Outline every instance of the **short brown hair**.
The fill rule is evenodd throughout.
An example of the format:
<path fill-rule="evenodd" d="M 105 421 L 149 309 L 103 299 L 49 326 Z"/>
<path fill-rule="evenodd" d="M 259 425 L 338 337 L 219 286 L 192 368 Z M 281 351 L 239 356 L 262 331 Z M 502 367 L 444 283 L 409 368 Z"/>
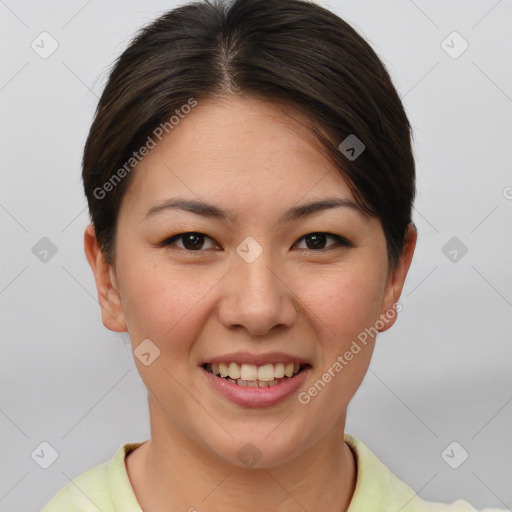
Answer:
<path fill-rule="evenodd" d="M 205 0 L 192 2 L 169 11 L 139 31 L 114 64 L 98 104 L 93 122 L 84 148 L 82 176 L 91 219 L 106 262 L 113 262 L 117 218 L 121 201 L 133 174 L 125 171 L 136 167 L 132 155 L 159 125 L 166 122 L 174 112 L 193 98 L 197 101 L 222 95 L 248 95 L 290 105 L 307 115 L 312 122 L 311 129 L 347 183 L 363 210 L 380 219 L 386 239 L 390 266 L 395 268 L 402 250 L 415 195 L 415 166 L 411 146 L 412 132 L 400 98 L 384 65 L 370 46 L 350 25 L 329 10 L 306 0 Z M 365 150 L 355 159 L 350 159 L 338 146 L 351 135 L 362 141 Z M 123 179 L 108 188 L 103 188 L 124 165 Z M 321 126 L 323 130 L 315 130 L 314 125 Z"/>

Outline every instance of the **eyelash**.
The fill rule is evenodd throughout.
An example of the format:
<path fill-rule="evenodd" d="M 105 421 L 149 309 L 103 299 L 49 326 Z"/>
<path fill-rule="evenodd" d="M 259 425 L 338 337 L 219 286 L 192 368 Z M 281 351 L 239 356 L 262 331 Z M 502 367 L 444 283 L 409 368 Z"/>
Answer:
<path fill-rule="evenodd" d="M 353 247 L 353 244 L 345 238 L 328 232 L 311 232 L 299 238 L 296 244 L 311 235 L 325 235 L 336 240 L 337 243 L 328 247 L 320 249 L 298 249 L 302 251 L 319 252 L 324 252 L 337 247 Z M 185 236 L 191 234 L 204 236 L 207 239 L 214 240 L 210 237 L 200 232 L 183 232 L 167 238 L 158 245 L 160 247 L 168 247 L 173 245 L 175 241 Z M 177 249 L 191 253 L 195 253 L 204 252 L 204 249 L 190 250 L 180 247 L 176 247 Z"/>

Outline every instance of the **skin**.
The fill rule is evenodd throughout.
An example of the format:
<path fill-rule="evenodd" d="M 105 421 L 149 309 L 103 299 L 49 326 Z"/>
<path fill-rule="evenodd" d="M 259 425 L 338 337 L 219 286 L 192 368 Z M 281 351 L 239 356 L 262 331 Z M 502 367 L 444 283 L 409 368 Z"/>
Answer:
<path fill-rule="evenodd" d="M 152 437 L 126 458 L 127 471 L 140 507 L 153 512 L 196 509 L 200 511 L 322 510 L 334 512 L 347 509 L 355 489 L 357 470 L 351 449 L 343 440 L 347 407 L 367 372 L 375 342 L 374 338 L 305 406 L 294 395 L 276 406 L 252 409 L 232 404 L 214 390 L 201 373 L 200 362 L 235 350 L 259 354 L 277 350 L 308 359 L 313 367 L 302 391 L 307 390 L 350 346 L 360 333 L 372 325 L 398 301 L 415 248 L 416 232 L 411 224 L 398 268 L 389 272 L 385 238 L 380 221 L 347 207 L 329 209 L 280 225 L 277 221 L 286 210 L 302 203 L 334 196 L 354 200 L 348 186 L 304 129 L 305 118 L 301 114 L 257 99 L 227 97 L 201 102 L 138 164 L 120 208 L 115 241 L 116 255 L 112 266 L 106 263 L 90 225 L 84 235 L 85 252 L 95 277 L 104 326 L 112 331 L 129 332 L 133 350 L 147 337 L 160 349 L 160 355 L 147 367 L 135 357 L 136 366 L 148 390 Z M 149 209 L 174 196 L 205 200 L 233 212 L 234 221 L 205 218 L 193 213 L 170 209 L 145 217 Z M 193 231 L 206 235 L 198 250 L 185 249 L 183 237 L 165 248 L 157 244 L 174 235 Z M 236 248 L 248 235 L 256 239 L 264 252 L 250 264 L 236 253 Z M 302 237 L 315 231 L 346 237 L 354 246 L 339 245 L 329 236 L 319 249 Z M 255 467 L 245 467 L 236 454 L 249 441 L 262 455 Z M 397 315 L 379 330 L 389 329 Z"/>

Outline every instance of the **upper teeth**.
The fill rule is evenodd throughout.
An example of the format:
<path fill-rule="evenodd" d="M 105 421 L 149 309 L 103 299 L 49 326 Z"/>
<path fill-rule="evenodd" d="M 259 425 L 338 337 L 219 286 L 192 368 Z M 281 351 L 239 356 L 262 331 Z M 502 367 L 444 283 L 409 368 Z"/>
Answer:
<path fill-rule="evenodd" d="M 211 372 L 222 377 L 228 377 L 234 380 L 239 379 L 247 381 L 259 381 L 268 382 L 285 377 L 291 377 L 299 371 L 300 367 L 300 363 L 287 363 L 267 364 L 260 366 L 245 363 L 241 365 L 233 362 L 229 363 L 211 363 Z"/>

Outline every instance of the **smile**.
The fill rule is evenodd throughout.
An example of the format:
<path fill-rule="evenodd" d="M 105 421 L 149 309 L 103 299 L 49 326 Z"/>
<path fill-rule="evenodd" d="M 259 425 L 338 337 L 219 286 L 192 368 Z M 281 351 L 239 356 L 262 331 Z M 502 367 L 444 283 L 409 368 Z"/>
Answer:
<path fill-rule="evenodd" d="M 255 387 L 269 387 L 276 386 L 289 379 L 294 377 L 305 369 L 311 365 L 290 362 L 286 363 L 265 364 L 260 366 L 245 363 L 241 364 L 234 362 L 224 363 L 206 363 L 202 365 L 204 369 L 216 376 L 238 386 Z"/>

